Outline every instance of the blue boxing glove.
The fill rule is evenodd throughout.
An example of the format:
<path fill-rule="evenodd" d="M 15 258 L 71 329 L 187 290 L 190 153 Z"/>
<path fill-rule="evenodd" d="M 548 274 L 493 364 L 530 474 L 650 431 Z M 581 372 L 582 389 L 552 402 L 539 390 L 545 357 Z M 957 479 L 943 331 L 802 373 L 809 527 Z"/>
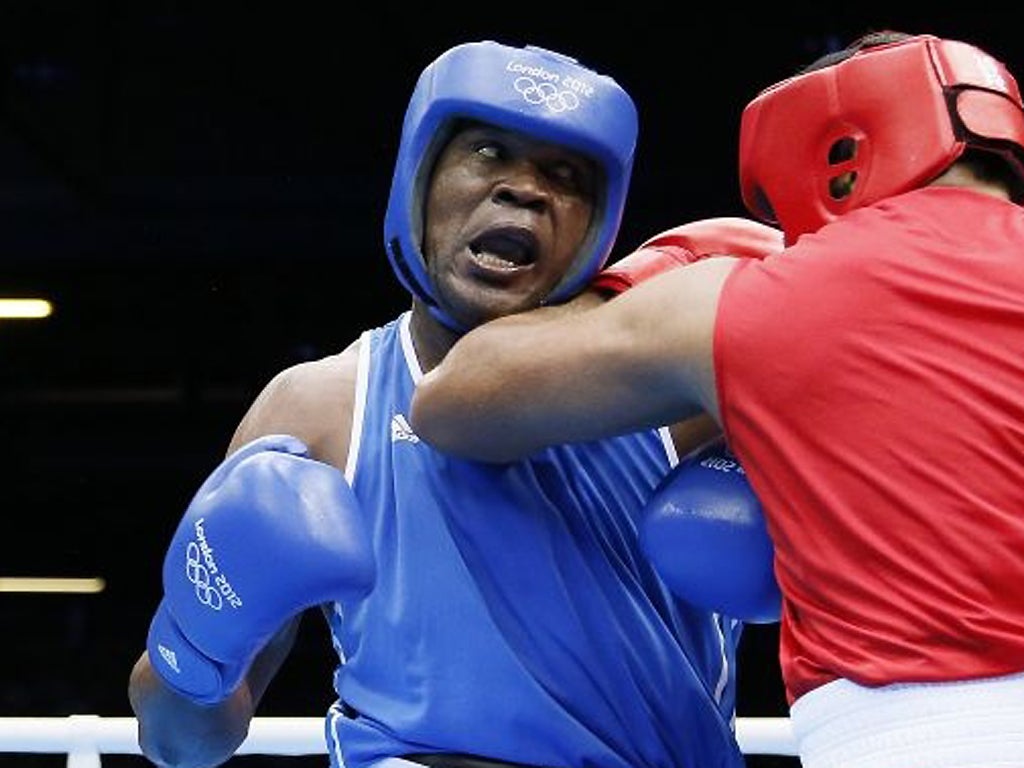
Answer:
<path fill-rule="evenodd" d="M 781 595 L 774 573 L 774 548 L 767 531 L 760 504 L 748 482 L 742 467 L 726 446 L 724 439 L 716 439 L 689 454 L 663 479 L 646 505 L 640 525 L 640 546 L 671 591 L 692 604 L 750 623 L 771 623 L 779 620 L 781 613 Z"/>
<path fill-rule="evenodd" d="M 371 546 L 358 502 L 343 475 L 334 467 L 309 459 L 307 447 L 293 436 L 271 435 L 252 441 L 227 457 L 201 486 L 186 511 L 172 539 L 163 564 L 163 598 L 150 625 L 146 648 L 153 668 L 170 687 L 197 703 L 213 704 L 227 697 L 241 681 L 255 655 L 286 621 L 311 606 L 337 599 L 358 597 L 370 590 L 376 573 Z"/>

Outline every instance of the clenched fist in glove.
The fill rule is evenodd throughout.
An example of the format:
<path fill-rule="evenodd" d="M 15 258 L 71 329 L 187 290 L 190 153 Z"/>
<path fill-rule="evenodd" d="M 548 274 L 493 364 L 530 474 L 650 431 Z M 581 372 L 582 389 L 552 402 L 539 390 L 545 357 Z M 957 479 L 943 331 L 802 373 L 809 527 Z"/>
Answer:
<path fill-rule="evenodd" d="M 637 249 L 603 270 L 592 281 L 588 288 L 610 295 L 616 295 L 662 272 L 716 255 L 725 255 L 746 258 L 763 259 L 784 249 L 782 231 L 756 221 L 735 217 L 718 217 L 688 223 L 665 231 L 647 240 Z"/>
<path fill-rule="evenodd" d="M 640 525 L 641 547 L 672 592 L 691 603 L 751 623 L 769 623 L 778 621 L 781 615 L 781 595 L 774 573 L 774 549 L 759 502 L 741 466 L 722 438 L 717 438 L 688 455 L 663 479 L 646 505 Z"/>
<path fill-rule="evenodd" d="M 154 669 L 169 686 L 195 702 L 209 704 L 225 699 L 241 680 L 256 654 L 286 621 L 308 607 L 340 598 L 358 597 L 371 589 L 376 571 L 371 546 L 357 500 L 341 472 L 332 466 L 310 459 L 305 444 L 292 436 L 272 435 L 252 441 L 226 458 L 202 485 L 186 511 L 172 539 L 163 564 L 164 596 L 148 629 L 147 650 Z"/>

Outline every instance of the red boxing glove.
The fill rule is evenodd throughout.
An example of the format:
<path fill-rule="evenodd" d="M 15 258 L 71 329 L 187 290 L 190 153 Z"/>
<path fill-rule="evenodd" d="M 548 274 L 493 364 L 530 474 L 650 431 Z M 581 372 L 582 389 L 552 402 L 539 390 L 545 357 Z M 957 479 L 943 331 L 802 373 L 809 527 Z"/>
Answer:
<path fill-rule="evenodd" d="M 779 230 L 752 220 L 736 217 L 719 217 L 691 222 L 665 231 L 649 239 L 638 248 L 598 274 L 588 287 L 611 296 L 615 295 L 665 271 L 715 255 L 723 255 L 759 259 L 783 250 L 783 233 Z"/>

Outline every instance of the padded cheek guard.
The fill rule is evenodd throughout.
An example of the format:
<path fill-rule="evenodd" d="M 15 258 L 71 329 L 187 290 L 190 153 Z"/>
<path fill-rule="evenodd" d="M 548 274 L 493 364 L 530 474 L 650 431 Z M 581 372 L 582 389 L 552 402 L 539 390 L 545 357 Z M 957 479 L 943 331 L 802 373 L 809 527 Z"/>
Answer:
<path fill-rule="evenodd" d="M 813 232 L 845 212 L 924 185 L 942 173 L 970 147 L 1001 153 L 1024 179 L 1024 114 L 1017 82 L 1002 63 L 969 44 L 918 35 L 905 41 L 864 49 L 838 64 L 793 77 L 765 90 L 745 108 L 741 121 L 739 166 L 741 193 L 747 207 L 757 218 L 781 225 L 789 245 L 805 232 Z M 833 181 L 847 172 L 857 175 L 851 193 L 837 197 L 830 191 Z"/>
<path fill-rule="evenodd" d="M 574 264 L 546 301 L 552 304 L 566 299 L 583 289 L 608 258 L 620 225 L 631 175 L 638 130 L 637 111 L 630 97 L 613 79 L 586 68 L 573 59 L 535 46 L 511 47 L 489 41 L 462 44 L 447 51 L 426 68 L 420 76 L 406 112 L 384 225 L 385 246 L 393 269 L 405 288 L 428 305 L 433 315 L 450 327 L 463 331 L 439 304 L 421 248 L 424 199 L 430 172 L 455 120 L 467 118 L 523 133 L 533 138 L 567 147 L 595 160 L 602 171 L 606 189 L 599 197 L 588 235 Z"/>

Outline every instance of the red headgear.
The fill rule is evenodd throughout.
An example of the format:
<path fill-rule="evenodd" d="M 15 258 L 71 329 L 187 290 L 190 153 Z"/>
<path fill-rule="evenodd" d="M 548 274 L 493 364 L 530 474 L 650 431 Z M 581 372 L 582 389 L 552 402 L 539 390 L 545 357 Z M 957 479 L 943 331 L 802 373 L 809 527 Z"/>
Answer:
<path fill-rule="evenodd" d="M 812 232 L 847 211 L 920 186 L 936 178 L 969 147 L 1002 153 L 1024 180 L 1024 113 L 1017 83 L 1004 65 L 983 51 L 965 43 L 924 35 L 861 50 L 839 63 L 787 79 L 763 91 L 744 110 L 741 122 L 739 159 L 741 192 L 746 206 L 756 217 L 781 225 L 789 244 L 804 232 Z M 840 199 L 830 194 L 830 181 L 848 172 L 857 176 L 853 191 Z"/>

